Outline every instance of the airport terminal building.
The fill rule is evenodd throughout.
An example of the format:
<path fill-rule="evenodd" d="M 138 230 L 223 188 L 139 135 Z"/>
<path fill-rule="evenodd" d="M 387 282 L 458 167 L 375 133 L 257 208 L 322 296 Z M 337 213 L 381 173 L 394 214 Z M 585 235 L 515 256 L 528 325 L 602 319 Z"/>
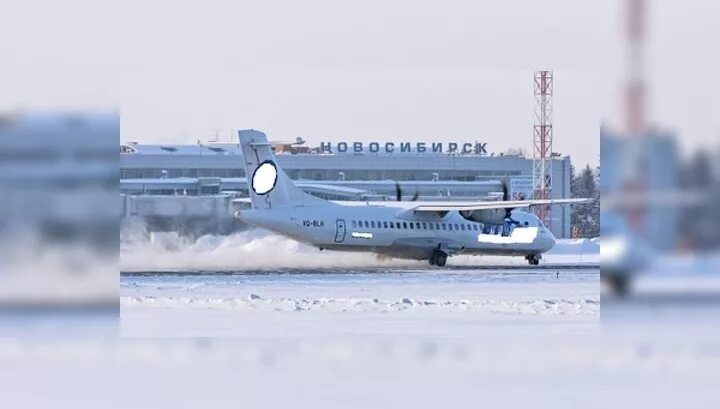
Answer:
<path fill-rule="evenodd" d="M 502 200 L 505 185 L 511 198 L 532 198 L 533 159 L 520 154 L 490 154 L 486 144 L 472 143 L 375 142 L 371 143 L 346 142 L 332 143 L 326 142 L 317 147 L 311 148 L 294 143 L 277 143 L 274 147 L 279 165 L 303 190 L 314 195 L 333 200 L 397 200 L 397 184 L 401 189 L 401 200 Z M 124 218 L 139 217 L 170 230 L 183 218 L 195 226 L 210 226 L 210 231 L 229 232 L 239 227 L 232 217 L 235 209 L 232 199 L 247 196 L 247 185 L 242 164 L 242 155 L 238 144 L 220 143 L 185 145 L 157 145 L 130 143 L 120 146 L 120 187 Z M 570 157 L 557 157 L 552 160 L 553 198 L 570 198 Z M 551 230 L 558 237 L 570 237 L 570 207 L 553 206 Z"/>
<path fill-rule="evenodd" d="M 642 193 L 648 196 L 661 195 L 665 192 L 680 191 L 679 179 L 681 160 L 675 136 L 670 132 L 652 129 L 634 139 L 605 128 L 600 128 L 601 147 L 600 160 L 604 167 L 604 172 L 600 181 L 602 195 L 621 197 L 628 192 L 623 190 L 628 170 L 627 164 L 636 161 L 642 170 Z M 680 206 L 664 204 L 662 202 L 654 203 L 651 199 L 641 207 L 639 227 L 633 233 L 657 249 L 668 250 L 676 247 L 679 234 Z M 623 207 L 615 209 L 604 208 L 604 211 L 614 211 L 629 220 L 629 215 Z M 636 159 L 630 159 L 633 154 L 639 155 Z"/>

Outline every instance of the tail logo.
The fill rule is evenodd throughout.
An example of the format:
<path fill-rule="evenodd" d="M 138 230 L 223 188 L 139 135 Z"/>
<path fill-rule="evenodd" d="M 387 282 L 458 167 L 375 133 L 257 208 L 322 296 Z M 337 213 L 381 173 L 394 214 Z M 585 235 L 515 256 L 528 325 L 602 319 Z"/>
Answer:
<path fill-rule="evenodd" d="M 252 183 L 251 185 L 254 191 L 258 195 L 264 195 L 273 190 L 276 184 L 278 175 L 277 169 L 275 163 L 271 160 L 266 160 L 257 167 L 253 173 L 252 178 Z"/>

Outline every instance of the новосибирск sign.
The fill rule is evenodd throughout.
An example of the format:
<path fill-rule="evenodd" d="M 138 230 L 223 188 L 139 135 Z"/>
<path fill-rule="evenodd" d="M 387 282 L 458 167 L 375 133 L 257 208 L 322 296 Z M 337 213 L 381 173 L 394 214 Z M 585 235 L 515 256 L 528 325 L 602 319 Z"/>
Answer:
<path fill-rule="evenodd" d="M 405 142 L 398 143 L 388 142 L 372 142 L 365 144 L 361 142 L 339 142 L 334 145 L 329 142 L 321 142 L 320 147 L 320 153 L 428 153 L 446 153 L 469 154 L 487 154 L 486 143 L 459 143 L 451 142 L 447 143 L 437 142 L 419 142 L 415 143 Z"/>

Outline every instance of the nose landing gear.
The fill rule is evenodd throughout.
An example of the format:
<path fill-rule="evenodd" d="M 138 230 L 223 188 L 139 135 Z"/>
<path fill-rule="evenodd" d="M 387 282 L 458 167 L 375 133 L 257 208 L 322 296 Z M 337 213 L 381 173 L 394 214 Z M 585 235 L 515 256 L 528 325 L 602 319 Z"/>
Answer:
<path fill-rule="evenodd" d="M 540 259 L 543 257 L 540 255 L 528 255 L 524 258 L 528 261 L 529 264 L 534 266 L 539 265 Z"/>
<path fill-rule="evenodd" d="M 435 265 L 441 267 L 445 266 L 447 259 L 447 254 L 444 252 L 440 250 L 435 250 L 431 256 L 429 260 L 430 265 Z"/>

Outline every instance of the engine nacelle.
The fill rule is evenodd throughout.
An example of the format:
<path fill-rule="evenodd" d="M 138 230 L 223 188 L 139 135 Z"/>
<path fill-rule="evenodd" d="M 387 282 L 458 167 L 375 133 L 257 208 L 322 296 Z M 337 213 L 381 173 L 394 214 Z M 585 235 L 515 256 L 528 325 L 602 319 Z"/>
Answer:
<path fill-rule="evenodd" d="M 459 212 L 463 217 L 467 219 L 485 224 L 503 224 L 505 220 L 506 213 L 506 209 L 494 209 L 490 210 L 485 210 L 463 211 Z"/>

